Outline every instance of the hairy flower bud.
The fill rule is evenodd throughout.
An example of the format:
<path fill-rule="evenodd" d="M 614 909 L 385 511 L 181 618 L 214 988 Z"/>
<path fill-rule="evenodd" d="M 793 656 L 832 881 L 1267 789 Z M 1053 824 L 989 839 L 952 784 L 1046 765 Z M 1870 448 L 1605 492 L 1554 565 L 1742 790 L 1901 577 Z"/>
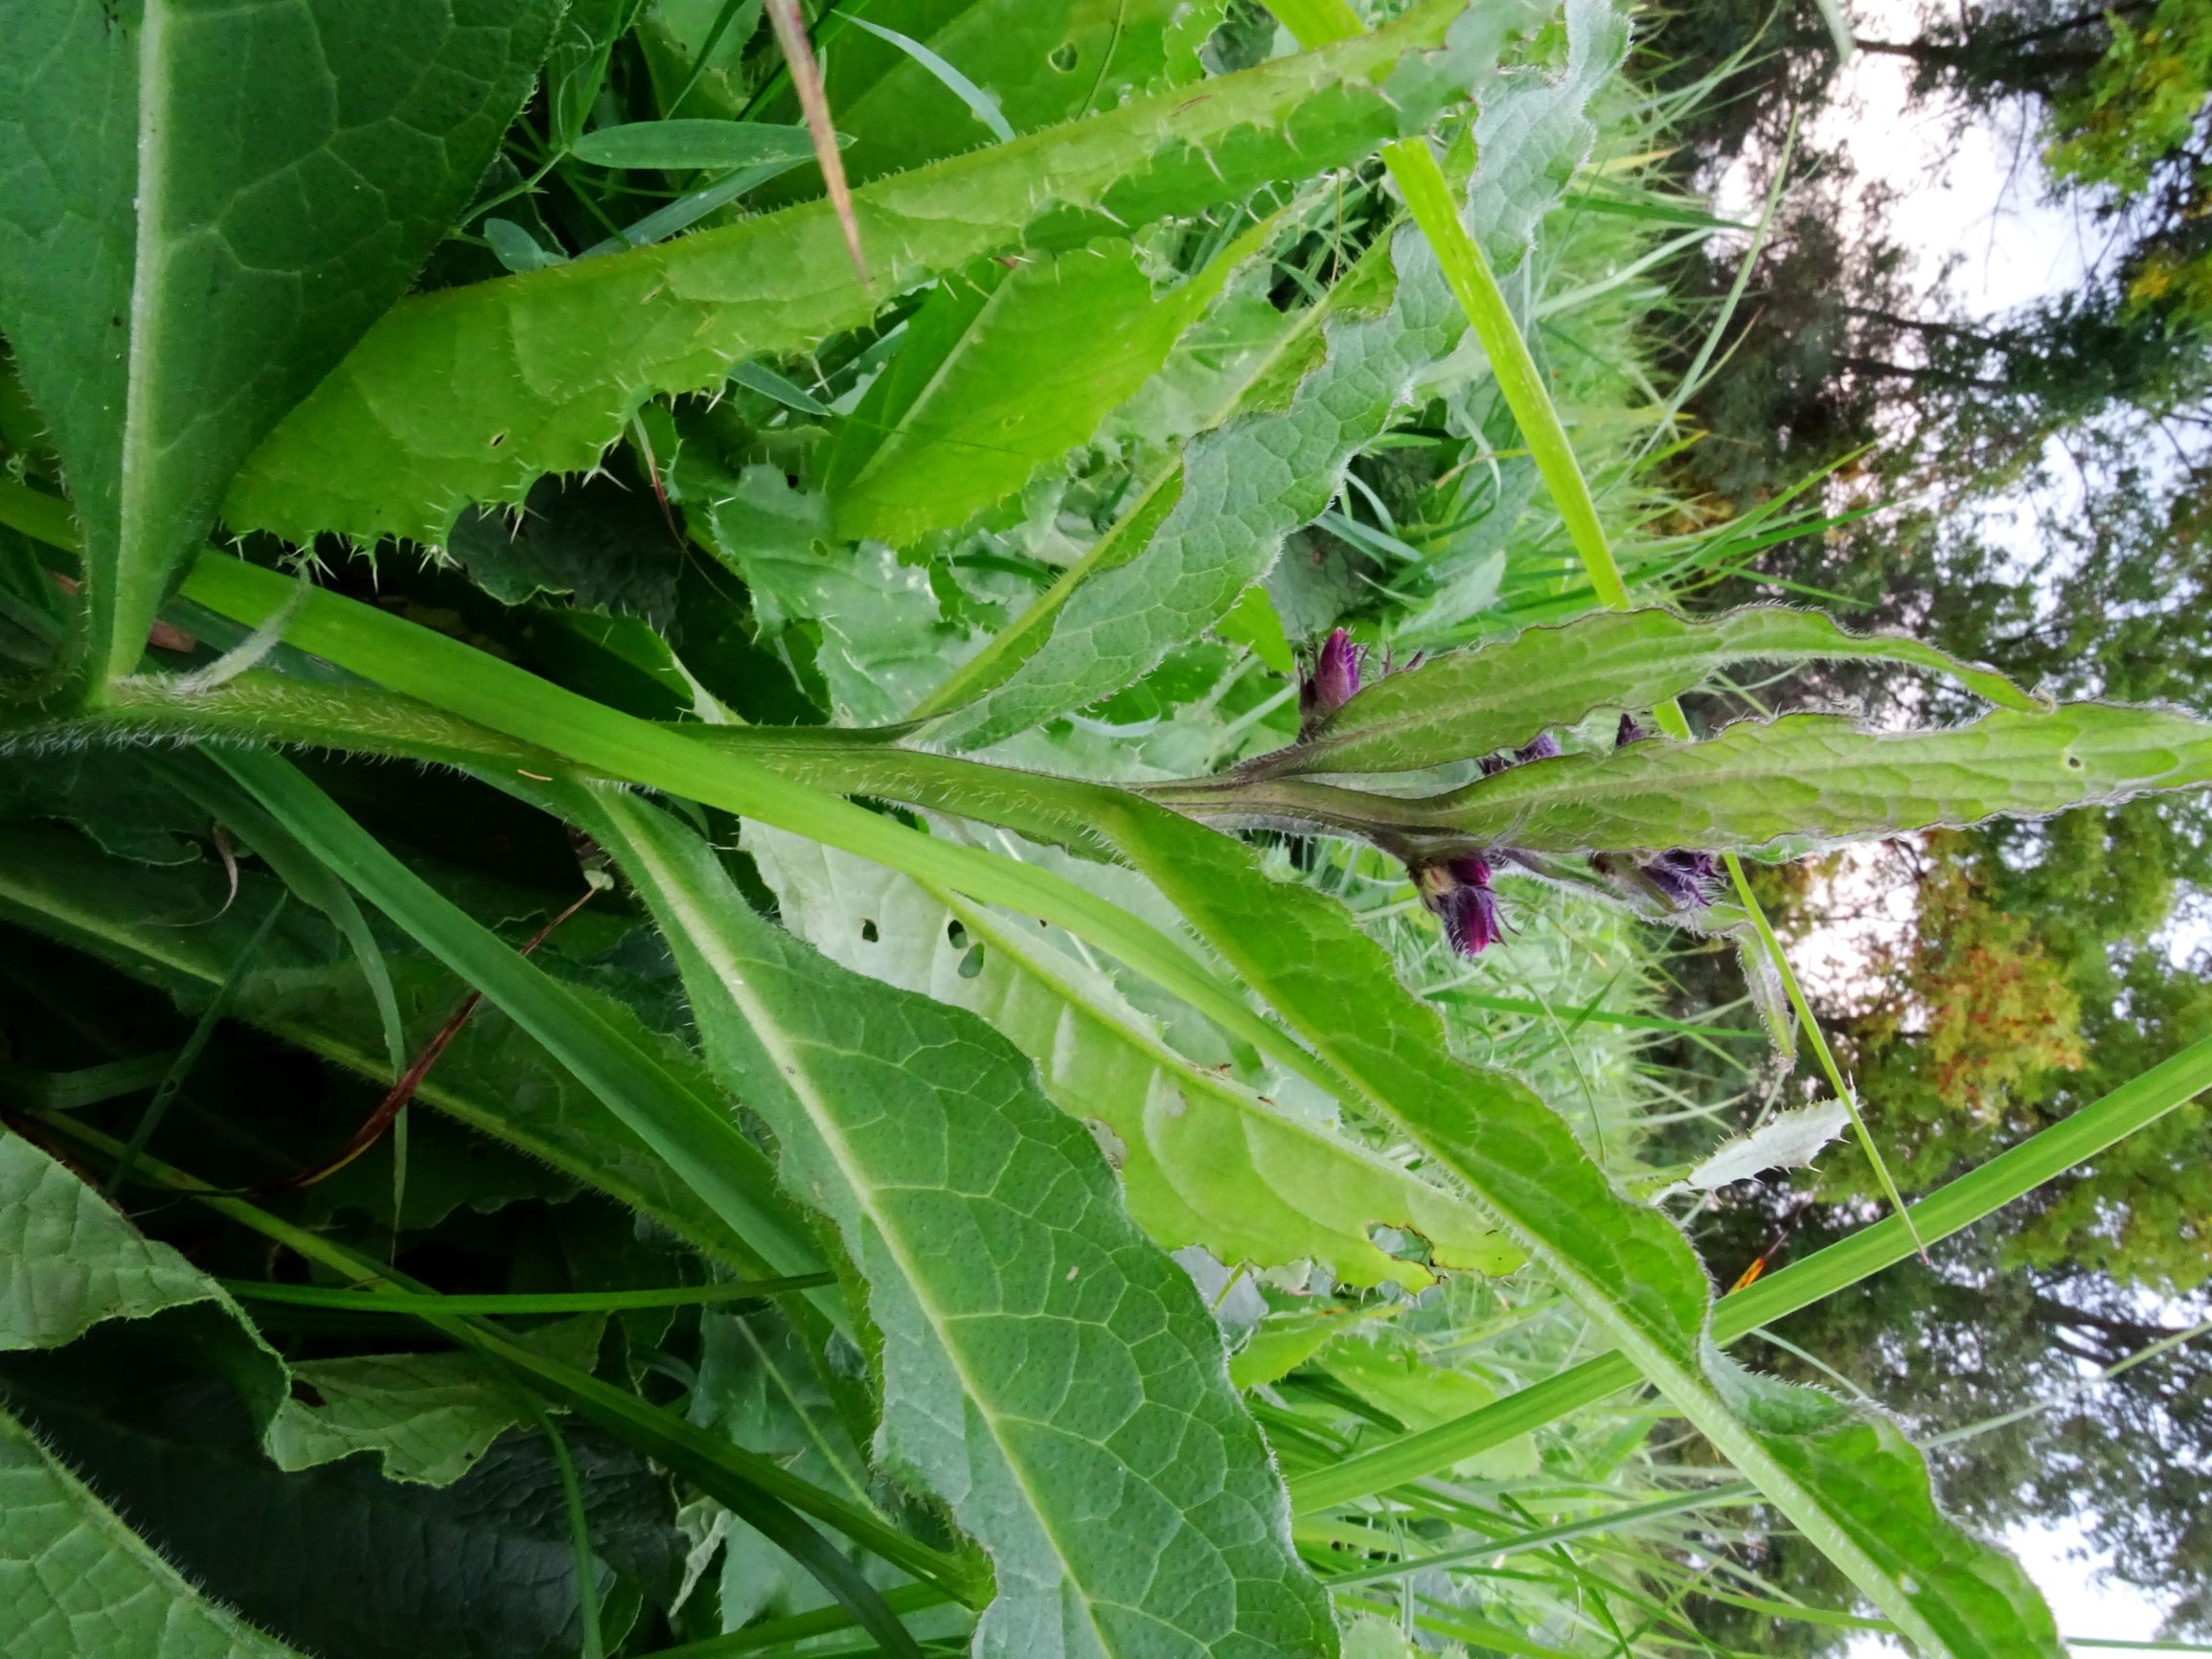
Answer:
<path fill-rule="evenodd" d="M 1467 852 L 1439 863 L 1421 866 L 1412 873 L 1425 905 L 1440 918 L 1448 943 L 1461 955 L 1473 957 L 1502 937 L 1503 928 L 1491 882 L 1493 870 L 1481 853 Z"/>
<path fill-rule="evenodd" d="M 1678 907 L 1703 909 L 1711 904 L 1722 875 L 1718 860 L 1709 852 L 1675 848 L 1641 867 L 1644 875 Z"/>
<path fill-rule="evenodd" d="M 1652 738 L 1654 734 L 1639 722 L 1630 714 L 1625 712 L 1621 715 L 1616 733 L 1616 750 Z"/>
<path fill-rule="evenodd" d="M 1527 744 L 1515 750 L 1510 757 L 1499 755 L 1486 756 L 1478 762 L 1484 777 L 1494 776 L 1514 766 L 1537 761 L 1558 758 L 1562 752 L 1555 737 L 1547 731 L 1539 734 Z"/>
<path fill-rule="evenodd" d="M 1299 693 L 1301 739 L 1307 738 L 1360 690 L 1365 648 L 1355 644 L 1343 627 L 1334 629 L 1316 654 L 1311 672 L 1302 678 Z"/>

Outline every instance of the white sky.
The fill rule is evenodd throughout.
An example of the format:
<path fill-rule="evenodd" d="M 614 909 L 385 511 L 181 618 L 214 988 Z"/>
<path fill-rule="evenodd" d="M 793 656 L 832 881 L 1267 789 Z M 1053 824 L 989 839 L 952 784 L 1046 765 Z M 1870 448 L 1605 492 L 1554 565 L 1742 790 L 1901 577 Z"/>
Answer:
<path fill-rule="evenodd" d="M 1810 139 L 1846 146 L 1863 179 L 1892 186 L 1891 234 L 1918 254 L 1918 288 L 1931 289 L 1950 267 L 1950 289 L 1972 314 L 2002 311 L 2074 284 L 2087 264 L 2080 221 L 2042 194 L 2032 133 L 2018 146 L 2016 135 L 1975 127 L 1952 144 L 1945 116 L 1908 110 L 1909 60 L 1884 55 L 1859 54 L 1839 71 L 1841 85 Z M 2101 1559 L 2078 1557 L 2086 1546 L 2078 1517 L 2053 1517 L 2038 1527 L 2016 1529 L 2006 1539 L 2046 1595 L 2064 1635 L 2141 1641 L 2155 1636 L 2162 1610 L 2128 1585 L 2100 1578 Z M 1918 34 L 1915 0 L 1847 0 L 1846 11 L 1861 38 L 1904 40 Z M 1850 970 L 1851 942 L 1832 934 L 1805 941 L 1805 977 L 1816 983 Z M 1758 203 L 1741 177 L 1722 181 L 1722 211 L 1738 217 L 1755 216 Z M 1889 1659 L 1903 1650 L 1886 1638 L 1867 1636 L 1852 1644 L 1851 1659 Z"/>

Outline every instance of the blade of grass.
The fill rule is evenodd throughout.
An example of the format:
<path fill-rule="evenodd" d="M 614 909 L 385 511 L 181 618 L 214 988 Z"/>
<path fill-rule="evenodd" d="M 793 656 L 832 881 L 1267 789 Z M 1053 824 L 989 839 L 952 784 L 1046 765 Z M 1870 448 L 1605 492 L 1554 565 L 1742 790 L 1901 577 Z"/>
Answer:
<path fill-rule="evenodd" d="M 379 1291 L 240 1281 L 223 1281 L 225 1290 L 239 1300 L 320 1308 L 382 1313 L 438 1312 L 454 1316 L 513 1316 L 691 1307 L 764 1299 L 832 1284 L 834 1277 L 828 1272 L 683 1286 L 631 1290 L 447 1295 L 434 1292 Z"/>

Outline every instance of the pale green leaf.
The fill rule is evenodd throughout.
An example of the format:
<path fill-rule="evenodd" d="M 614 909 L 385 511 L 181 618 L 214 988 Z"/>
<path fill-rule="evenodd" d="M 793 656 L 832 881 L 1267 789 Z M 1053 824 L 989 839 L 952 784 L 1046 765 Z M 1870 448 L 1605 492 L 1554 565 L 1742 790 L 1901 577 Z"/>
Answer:
<path fill-rule="evenodd" d="M 467 1352 L 406 1352 L 303 1361 L 292 1366 L 293 1390 L 266 1429 L 265 1445 L 278 1467 L 294 1472 L 366 1451 L 375 1453 L 385 1479 L 445 1487 L 466 1475 L 505 1430 L 533 1421 L 527 1398 L 511 1380 L 488 1372 L 482 1360 Z M 559 1321 L 516 1338 L 520 1345 L 573 1368 L 587 1371 L 595 1364 L 604 1324 L 604 1315 L 587 1314 Z"/>
<path fill-rule="evenodd" d="M 787 1186 L 829 1214 L 869 1286 L 869 1311 L 883 1339 L 884 1414 L 876 1452 L 887 1466 L 939 1496 L 993 1558 L 999 1594 L 977 1626 L 978 1656 L 1330 1655 L 1336 1643 L 1325 1598 L 1292 1554 L 1279 1477 L 1227 1382 L 1220 1337 L 1189 1280 L 1129 1223 L 1089 1132 L 1050 1106 L 1022 1056 L 973 1016 L 845 971 L 755 917 L 701 839 L 631 797 L 576 792 L 568 805 L 615 854 L 655 913 L 684 973 L 710 1057 L 724 1079 L 775 1131 Z"/>
<path fill-rule="evenodd" d="M 409 300 L 395 307 L 244 465 L 223 510 L 232 529 L 267 529 L 300 541 L 326 530 L 439 541 L 468 502 L 518 502 L 540 474 L 589 469 L 650 395 L 711 390 L 740 358 L 795 352 L 870 318 L 887 296 L 991 252 L 1077 246 L 1108 230 L 1238 198 L 1264 184 L 1338 166 L 1406 131 L 1418 131 L 1465 89 L 1455 52 L 1439 50 L 1458 0 L 1430 0 L 1386 32 L 1213 81 L 1205 98 L 1158 97 L 859 189 L 852 204 L 872 271 L 865 283 L 853 268 L 831 204 L 814 202 L 679 240 Z"/>
<path fill-rule="evenodd" d="M 85 535 L 93 672 L 103 678 L 134 670 L 171 578 L 208 529 L 224 486 L 241 459 L 399 296 L 475 187 L 530 83 L 559 9 L 558 0 L 284 0 L 245 7 L 210 0 L 5 0 L 0 14 L 0 317 L 24 380 L 62 457 Z"/>
<path fill-rule="evenodd" d="M 1609 0 L 1565 0 L 1568 62 L 1558 78 L 1523 77 L 1503 80 L 1496 95 L 1484 101 L 1475 127 L 1477 166 L 1469 194 L 1466 220 L 1498 271 L 1510 273 L 1521 264 L 1541 217 L 1562 195 L 1598 135 L 1586 110 L 1591 100 L 1618 70 L 1629 47 L 1630 28 L 1627 16 Z"/>
<path fill-rule="evenodd" d="M 88 1655 L 128 1655 L 133 1659 L 299 1659 L 292 1649 L 252 1628 L 238 1616 L 205 1599 L 38 1443 L 14 1418 L 0 1410 L 0 1647 L 11 1659 L 84 1659 Z"/>
<path fill-rule="evenodd" d="M 1572 727 L 1598 710 L 1642 711 L 1694 689 L 1727 664 L 1753 660 L 1779 663 L 1853 659 L 1889 661 L 1948 675 L 1994 702 L 2022 710 L 2041 707 L 2000 675 L 1900 636 L 1851 634 L 1819 612 L 1760 605 L 1696 622 L 1662 609 L 1594 613 L 1556 627 L 1531 629 L 1508 640 L 1441 656 L 1372 681 L 1304 742 L 1248 763 L 1244 775 L 1412 771 L 1462 762 L 1526 743 L 1546 729 Z"/>
<path fill-rule="evenodd" d="M 1746 851 L 1810 841 L 1871 837 L 1943 825 L 1964 825 L 1999 815 L 2027 817 L 2212 783 L 2212 724 L 2172 710 L 2080 702 L 2039 715 L 2001 709 L 1958 729 L 1877 733 L 1845 716 L 1808 714 L 1737 723 L 1702 743 L 1655 739 L 1616 752 L 1574 755 L 1516 767 L 1445 795 L 1388 805 L 1387 815 L 1417 834 L 1552 851 L 1688 847 Z M 1330 797 L 1333 807 L 1348 792 L 1318 785 L 1261 785 Z"/>
<path fill-rule="evenodd" d="M 1214 1069 L 1180 1056 L 1065 936 L 796 837 L 748 825 L 744 844 L 774 892 L 786 925 L 838 965 L 979 1014 L 1034 1059 L 1047 1093 L 1069 1115 L 1093 1125 L 1120 1175 L 1132 1217 L 1165 1249 L 1200 1244 L 1224 1262 L 1274 1266 L 1311 1259 L 1353 1285 L 1392 1283 L 1419 1290 L 1435 1278 L 1421 1262 L 1387 1253 L 1373 1241 L 1379 1227 L 1418 1233 L 1437 1268 L 1502 1273 L 1518 1261 L 1484 1219 L 1456 1198 L 1310 1116 L 1283 1108 Z"/>

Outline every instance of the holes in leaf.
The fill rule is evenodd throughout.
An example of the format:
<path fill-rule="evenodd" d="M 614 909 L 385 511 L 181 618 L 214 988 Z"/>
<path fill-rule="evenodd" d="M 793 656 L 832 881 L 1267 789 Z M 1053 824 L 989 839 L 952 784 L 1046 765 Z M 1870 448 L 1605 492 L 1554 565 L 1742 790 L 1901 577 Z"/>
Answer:
<path fill-rule="evenodd" d="M 2065 763 L 2069 769 L 2082 769 L 2085 762 L 2077 756 L 2069 754 L 2065 758 Z"/>
<path fill-rule="evenodd" d="M 1053 49 L 1047 56 L 1047 61 L 1054 70 L 1062 73 L 1072 72 L 1078 61 L 1078 50 L 1073 40 L 1068 40 Z"/>
<path fill-rule="evenodd" d="M 984 947 L 980 944 L 974 944 L 969 948 L 960 963 L 957 971 L 962 979 L 972 979 L 978 976 L 982 970 L 984 962 Z"/>
<path fill-rule="evenodd" d="M 861 923 L 860 934 L 863 941 L 872 943 L 878 942 L 879 932 L 877 922 L 871 919 L 864 919 Z"/>
<path fill-rule="evenodd" d="M 501 446 L 506 440 L 508 434 L 501 432 L 493 435 L 490 441 L 489 447 L 495 449 Z"/>
<path fill-rule="evenodd" d="M 946 938 L 949 944 L 955 949 L 964 949 L 968 943 L 968 933 L 963 923 L 955 919 L 948 921 L 946 929 Z"/>

